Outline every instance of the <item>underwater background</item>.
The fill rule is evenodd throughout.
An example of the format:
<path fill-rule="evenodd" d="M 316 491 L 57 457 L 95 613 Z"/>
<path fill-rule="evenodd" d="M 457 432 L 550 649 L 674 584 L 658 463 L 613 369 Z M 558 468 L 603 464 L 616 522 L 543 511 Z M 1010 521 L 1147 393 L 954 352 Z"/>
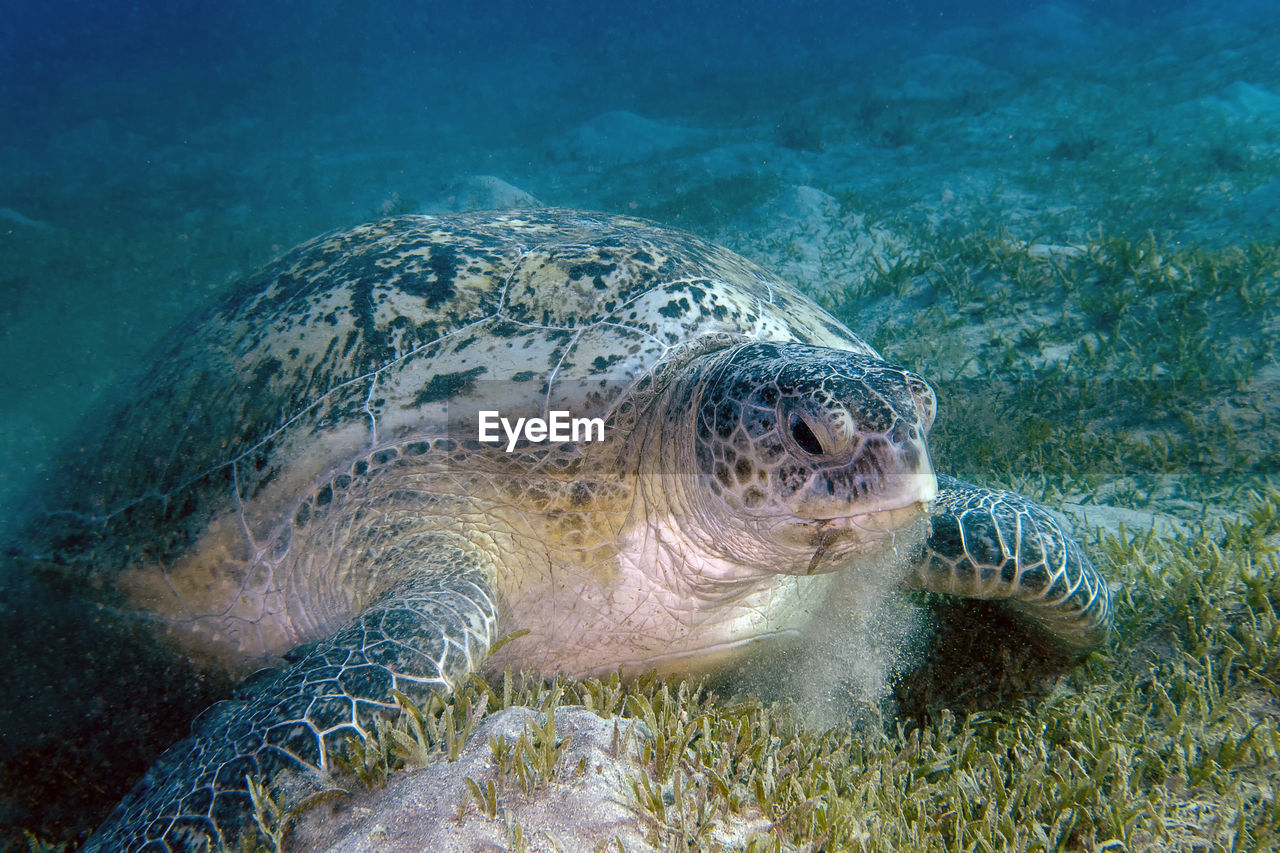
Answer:
<path fill-rule="evenodd" d="M 783 849 L 1255 850 L 1280 846 L 1274 777 L 1280 771 L 1277 541 L 1280 530 L 1280 395 L 1280 5 L 1271 0 L 1232 2 L 642 2 L 118 2 L 5 0 L 0 34 L 0 540 L 16 535 L 25 495 L 58 465 L 83 418 L 138 373 L 165 332 L 277 254 L 314 235 L 384 215 L 537 205 L 568 206 L 639 215 L 716 240 L 792 280 L 885 354 L 936 382 L 942 410 L 932 443 L 939 468 L 991 486 L 1015 488 L 1069 514 L 1098 565 L 1121 586 L 1116 643 L 1052 685 L 1016 685 L 1034 695 L 992 700 L 976 720 L 954 696 L 915 698 L 917 728 L 877 747 L 818 747 L 793 773 L 812 789 L 791 802 L 770 788 L 711 815 L 756 808 Z M 866 793 L 896 773 L 899 798 L 879 802 Z M 747 850 L 750 832 L 715 842 Z"/>

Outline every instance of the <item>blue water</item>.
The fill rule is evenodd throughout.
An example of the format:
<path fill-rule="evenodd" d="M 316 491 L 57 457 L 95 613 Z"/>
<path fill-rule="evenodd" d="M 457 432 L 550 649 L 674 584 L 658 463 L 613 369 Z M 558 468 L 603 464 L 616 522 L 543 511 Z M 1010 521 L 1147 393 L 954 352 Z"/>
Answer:
<path fill-rule="evenodd" d="M 15 499 L 60 462 L 62 441 L 111 388 L 134 374 L 163 332 L 274 255 L 315 234 L 391 212 L 436 212 L 530 202 L 642 214 L 723 241 L 822 295 L 864 268 L 842 267 L 850 223 L 885 228 L 904 252 L 915 227 L 958 226 L 1045 244 L 1082 245 L 1098 234 L 1154 235 L 1172 245 L 1239 245 L 1280 240 L 1280 3 L 1254 2 L 801 2 L 379 2 L 230 0 L 145 2 L 7 0 L 0 12 L 0 502 L 0 538 L 11 533 Z"/>
<path fill-rule="evenodd" d="M 813 186 L 880 220 L 966 220 L 979 208 L 1018 231 L 1069 241 L 1094 228 L 1228 242 L 1274 236 L 1280 226 L 1275 176 L 1278 74 L 1275 3 L 804 3 L 627 3 L 69 2 L 52 5 L 11 0 L 0 18 L 0 234 L 3 338 L 0 342 L 0 454 L 15 461 L 0 473 L 0 495 L 45 458 L 39 438 L 61 435 L 94 395 L 126 372 L 174 320 L 280 250 L 316 233 L 392 210 L 431 210 L 493 200 L 457 197 L 458 182 L 474 175 L 495 175 L 544 203 L 636 211 L 716 237 L 743 233 L 742 216 L 788 186 Z M 652 124 L 604 123 L 592 121 L 623 110 Z M 1119 210 L 1111 196 L 1143 200 L 1137 216 Z M 1219 174 L 1185 177 L 1217 156 Z M 748 249 L 766 235 L 747 233 L 735 248 Z M 722 203 L 713 196 L 728 188 L 743 196 Z"/>

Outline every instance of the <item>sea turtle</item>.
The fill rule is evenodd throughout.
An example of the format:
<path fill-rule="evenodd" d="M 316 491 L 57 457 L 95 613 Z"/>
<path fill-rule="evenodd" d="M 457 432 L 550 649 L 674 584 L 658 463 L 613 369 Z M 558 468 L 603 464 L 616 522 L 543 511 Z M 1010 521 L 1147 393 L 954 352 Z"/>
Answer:
<path fill-rule="evenodd" d="M 475 672 L 509 665 L 545 673 L 701 672 L 803 632 L 834 582 L 895 548 L 914 548 L 902 586 L 1006 602 L 1064 648 L 1085 649 L 1104 641 L 1111 621 L 1108 585 L 1050 513 L 1022 497 L 934 475 L 926 443 L 936 399 L 925 379 L 894 365 L 791 286 L 728 250 L 639 219 L 563 209 L 390 218 L 318 238 L 284 255 L 179 330 L 126 404 L 92 426 L 99 443 L 77 445 L 75 470 L 51 491 L 62 509 L 29 526 L 14 560 L 94 603 L 96 618 L 151 647 L 139 660 L 187 659 L 203 672 L 240 674 L 268 665 L 195 722 L 190 738 L 169 749 L 108 818 L 84 850 L 187 850 L 212 841 L 233 845 L 248 815 L 247 774 L 267 780 L 285 770 L 320 783 L 345 738 L 366 736 L 373 715 L 395 708 L 394 689 L 419 700 Z M 487 662 L 488 652 L 503 635 L 518 636 Z"/>

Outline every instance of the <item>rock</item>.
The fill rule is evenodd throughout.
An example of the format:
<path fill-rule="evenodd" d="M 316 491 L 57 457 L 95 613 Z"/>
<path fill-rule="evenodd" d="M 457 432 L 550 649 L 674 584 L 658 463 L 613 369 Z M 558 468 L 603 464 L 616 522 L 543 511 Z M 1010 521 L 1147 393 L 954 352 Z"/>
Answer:
<path fill-rule="evenodd" d="M 49 232 L 53 230 L 52 226 L 44 222 L 30 218 L 20 212 L 8 207 L 0 207 L 0 227 L 4 227 L 5 223 L 25 229 L 40 232 Z"/>
<path fill-rule="evenodd" d="M 1215 94 L 1201 100 L 1201 104 L 1208 110 L 1217 113 L 1231 123 L 1256 123 L 1261 126 L 1274 127 L 1280 123 L 1280 96 L 1265 88 L 1242 81 L 1235 81 Z"/>
<path fill-rule="evenodd" d="M 517 208 L 535 208 L 544 206 L 536 197 L 494 175 L 472 175 L 459 178 L 449 185 L 443 194 L 433 202 L 424 206 L 424 211 L 435 214 L 478 210 L 499 210 Z"/>
<path fill-rule="evenodd" d="M 619 718 L 605 719 L 581 707 L 560 707 L 554 711 L 556 738 L 567 743 L 552 779 L 524 794 L 515 775 L 500 773 L 490 745 L 491 738 L 505 737 L 509 744 L 545 723 L 545 714 L 529 707 L 514 707 L 492 715 L 482 723 L 454 763 L 442 760 L 423 769 L 394 773 L 385 788 L 361 792 L 306 811 L 294 828 L 292 849 L 330 853 L 376 853 L 419 851 L 454 853 L 511 849 L 516 826 L 528 851 L 595 850 L 602 843 L 616 838 L 628 852 L 654 850 L 645 840 L 645 823 L 636 811 L 630 780 L 644 773 L 639 757 L 643 741 L 651 736 L 640 722 Z M 466 780 L 470 779 L 483 792 L 492 781 L 497 793 L 497 816 L 484 815 Z"/>

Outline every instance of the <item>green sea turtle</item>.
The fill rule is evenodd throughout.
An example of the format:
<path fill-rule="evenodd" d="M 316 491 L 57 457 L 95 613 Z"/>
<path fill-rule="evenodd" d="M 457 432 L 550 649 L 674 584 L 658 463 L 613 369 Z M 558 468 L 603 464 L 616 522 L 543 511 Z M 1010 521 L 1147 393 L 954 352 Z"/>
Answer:
<path fill-rule="evenodd" d="M 1110 625 L 1109 587 L 1049 513 L 1024 498 L 934 475 L 926 445 L 936 400 L 925 380 L 894 365 L 786 283 L 731 252 L 639 219 L 563 210 L 392 218 L 318 238 L 276 260 L 174 336 L 130 402 L 93 427 L 101 442 L 78 447 L 79 466 L 52 494 L 66 508 L 29 527 L 16 560 L 92 599 L 100 620 L 154 646 L 142 659 L 186 658 L 201 672 L 241 674 L 268 665 L 195 722 L 191 736 L 165 753 L 88 842 L 86 850 L 188 850 L 212 840 L 233 846 L 249 814 L 246 775 L 269 779 L 285 770 L 321 785 L 335 747 L 370 730 L 372 715 L 394 709 L 393 689 L 420 700 L 478 670 L 508 665 L 547 673 L 706 672 L 804 631 L 833 583 L 894 548 L 916 548 L 903 586 L 1005 602 L 1066 648 L 1085 649 L 1104 640 Z M 499 636 L 525 632 L 486 661 Z"/>

